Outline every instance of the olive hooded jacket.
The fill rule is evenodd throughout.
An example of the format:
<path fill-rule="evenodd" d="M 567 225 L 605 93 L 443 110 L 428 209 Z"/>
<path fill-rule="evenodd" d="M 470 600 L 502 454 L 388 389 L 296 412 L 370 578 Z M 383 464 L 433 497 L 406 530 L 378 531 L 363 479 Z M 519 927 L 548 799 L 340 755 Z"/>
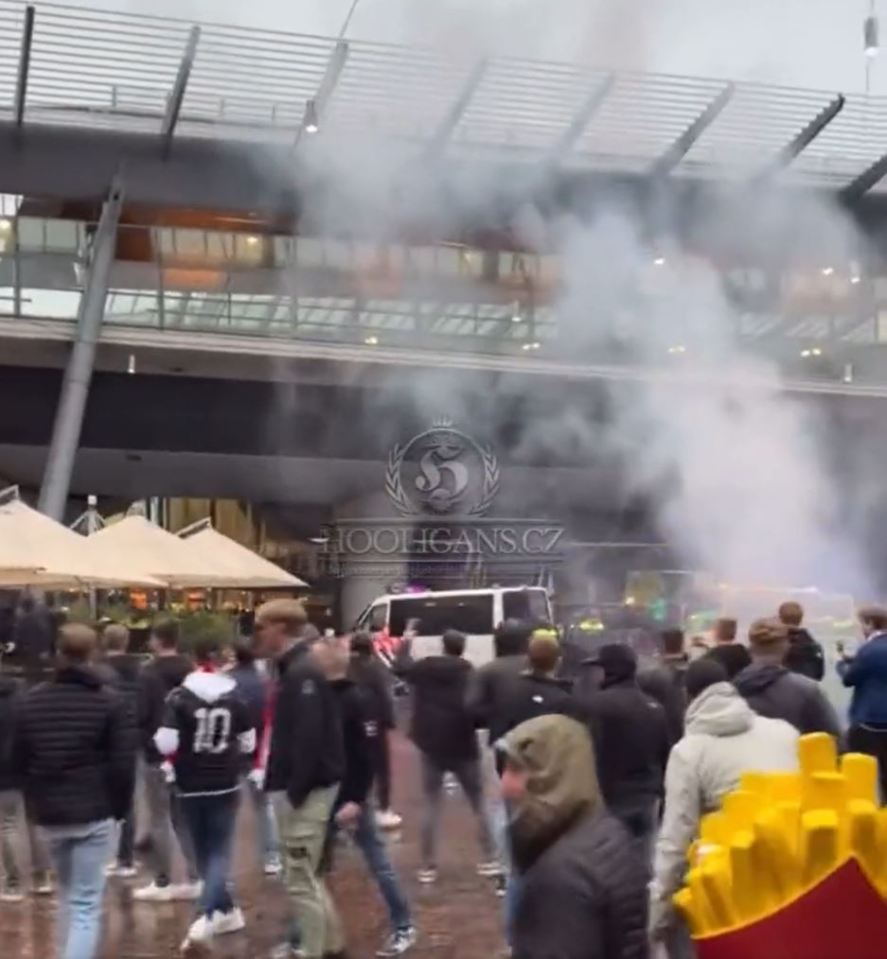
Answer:
<path fill-rule="evenodd" d="M 640 850 L 620 823 L 605 812 L 599 789 L 590 735 L 582 724 L 565 716 L 545 715 L 519 725 L 499 745 L 507 763 L 527 773 L 526 796 L 512 807 L 511 837 L 520 897 L 511 937 L 514 959 L 644 959 L 648 957 L 646 871 Z"/>

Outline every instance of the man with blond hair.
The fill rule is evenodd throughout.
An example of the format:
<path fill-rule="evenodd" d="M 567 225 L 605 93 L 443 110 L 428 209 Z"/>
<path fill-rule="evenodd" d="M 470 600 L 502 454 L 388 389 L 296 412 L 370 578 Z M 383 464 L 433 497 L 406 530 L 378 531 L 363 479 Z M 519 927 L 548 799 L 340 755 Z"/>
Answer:
<path fill-rule="evenodd" d="M 788 630 L 779 620 L 763 619 L 753 623 L 748 632 L 752 663 L 733 679 L 733 683 L 755 712 L 767 718 L 786 720 L 802 734 L 824 732 L 841 739 L 841 728 L 837 715 L 817 682 L 805 676 L 790 671 L 783 665 L 789 644 Z"/>
<path fill-rule="evenodd" d="M 340 953 L 343 947 L 341 925 L 321 873 L 326 834 L 345 768 L 344 745 L 339 707 L 332 688 L 312 656 L 308 655 L 319 634 L 310 626 L 303 605 L 295 600 L 279 599 L 266 603 L 257 609 L 255 627 L 257 654 L 273 661 L 277 676 L 263 750 L 266 792 L 271 794 L 278 820 L 283 851 L 285 881 L 292 900 L 297 923 L 274 955 L 322 959 L 323 955 Z"/>
<path fill-rule="evenodd" d="M 21 777 L 29 812 L 46 833 L 59 882 L 60 959 L 94 959 L 98 951 L 106 867 L 115 837 L 114 822 L 125 819 L 131 806 L 134 783 L 137 735 L 131 710 L 91 665 L 97 644 L 95 632 L 84 625 L 66 625 L 60 630 L 58 642 L 58 668 L 50 681 L 33 688 L 23 701 L 14 732 L 14 766 Z"/>

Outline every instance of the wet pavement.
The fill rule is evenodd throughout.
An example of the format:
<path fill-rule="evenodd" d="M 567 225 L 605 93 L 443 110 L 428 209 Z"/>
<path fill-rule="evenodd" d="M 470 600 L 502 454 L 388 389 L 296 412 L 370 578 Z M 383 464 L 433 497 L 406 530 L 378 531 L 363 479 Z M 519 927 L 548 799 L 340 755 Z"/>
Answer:
<path fill-rule="evenodd" d="M 403 831 L 390 840 L 391 855 L 413 905 L 421 940 L 410 955 L 438 959 L 492 959 L 502 950 L 499 921 L 501 906 L 490 881 L 477 878 L 474 870 L 479 856 L 473 819 L 461 794 L 448 794 L 441 834 L 438 883 L 431 888 L 419 887 L 414 878 L 418 863 L 418 828 L 421 808 L 418 761 L 413 747 L 399 736 L 394 743 L 394 805 L 404 817 Z M 178 948 L 192 917 L 190 904 L 152 904 L 132 902 L 131 890 L 149 880 L 146 876 L 130 881 L 111 880 L 105 900 L 105 930 L 100 959 L 164 959 L 178 955 Z M 279 882 L 259 875 L 249 810 L 243 807 L 239 824 L 235 877 L 237 899 L 247 918 L 246 931 L 217 939 L 211 954 L 219 959 L 261 959 L 280 941 L 288 913 L 287 898 Z M 337 852 L 334 876 L 331 885 L 348 932 L 349 958 L 362 959 L 373 956 L 389 931 L 383 904 L 358 852 L 351 847 Z M 4 959 L 53 959 L 56 955 L 53 939 L 54 899 L 32 899 L 20 905 L 0 904 L 0 956 Z"/>

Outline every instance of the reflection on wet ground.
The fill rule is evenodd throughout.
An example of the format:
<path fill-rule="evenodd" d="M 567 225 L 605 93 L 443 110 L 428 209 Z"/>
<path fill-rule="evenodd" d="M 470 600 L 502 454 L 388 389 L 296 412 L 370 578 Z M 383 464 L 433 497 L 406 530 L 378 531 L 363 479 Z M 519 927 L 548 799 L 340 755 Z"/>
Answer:
<path fill-rule="evenodd" d="M 394 752 L 395 804 L 404 817 L 403 833 L 391 839 L 392 856 L 412 900 L 420 933 L 420 943 L 411 955 L 439 959 L 491 959 L 503 948 L 499 930 L 500 904 L 489 881 L 477 878 L 474 871 L 478 856 L 474 824 L 461 795 L 449 795 L 441 838 L 440 877 L 433 889 L 420 888 L 413 878 L 418 864 L 417 840 L 421 806 L 416 755 L 410 744 L 398 739 Z M 105 929 L 101 959 L 164 959 L 178 955 L 178 948 L 192 916 L 189 904 L 149 904 L 132 902 L 131 888 L 148 880 L 143 876 L 133 881 L 112 880 L 106 896 Z M 235 868 L 238 902 L 244 909 L 248 924 L 244 932 L 216 940 L 212 954 L 220 959 L 262 959 L 280 939 L 288 912 L 286 895 L 277 881 L 260 876 L 257 866 L 249 810 L 242 809 Z M 349 956 L 358 959 L 373 956 L 388 932 L 386 914 L 358 852 L 348 847 L 337 854 L 333 890 L 348 930 Z M 21 905 L 0 904 L 0 957 L 12 959 L 53 959 L 56 955 L 53 937 L 54 899 L 32 899 Z"/>

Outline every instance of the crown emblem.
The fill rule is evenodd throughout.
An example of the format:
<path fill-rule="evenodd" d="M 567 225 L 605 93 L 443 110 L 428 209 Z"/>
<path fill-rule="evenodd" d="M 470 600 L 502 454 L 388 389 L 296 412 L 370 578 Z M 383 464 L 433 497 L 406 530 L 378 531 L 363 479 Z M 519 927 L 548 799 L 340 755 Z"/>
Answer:
<path fill-rule="evenodd" d="M 433 424 L 434 428 L 441 429 L 448 429 L 453 427 L 454 423 L 453 417 L 445 416 L 441 416 L 434 419 Z"/>

